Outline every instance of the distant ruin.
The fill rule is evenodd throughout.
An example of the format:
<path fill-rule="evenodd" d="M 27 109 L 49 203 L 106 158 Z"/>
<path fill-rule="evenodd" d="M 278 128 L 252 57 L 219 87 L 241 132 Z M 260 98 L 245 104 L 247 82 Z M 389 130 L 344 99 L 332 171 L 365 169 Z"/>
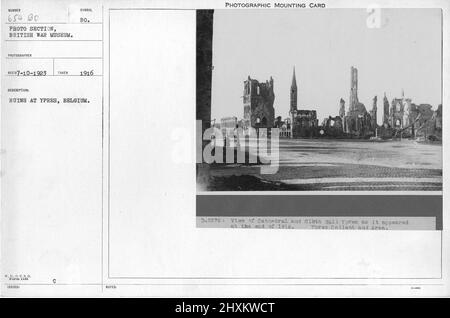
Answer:
<path fill-rule="evenodd" d="M 243 125 L 245 129 L 249 127 L 258 128 L 273 128 L 275 117 L 275 111 L 273 106 L 275 97 L 274 92 L 274 82 L 272 77 L 264 83 L 260 83 L 258 80 L 252 79 L 248 75 L 248 79 L 244 83 L 244 93 L 243 95 L 244 111 Z"/>

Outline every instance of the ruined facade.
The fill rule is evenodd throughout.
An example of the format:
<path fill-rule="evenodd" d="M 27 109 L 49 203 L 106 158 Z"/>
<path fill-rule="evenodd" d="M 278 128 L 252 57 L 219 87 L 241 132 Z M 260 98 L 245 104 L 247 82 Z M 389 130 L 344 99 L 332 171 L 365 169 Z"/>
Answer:
<path fill-rule="evenodd" d="M 338 116 L 334 117 L 330 116 L 327 118 L 325 118 L 322 124 L 322 128 L 326 136 L 335 137 L 339 137 L 343 136 L 344 129 L 343 122 L 341 116 Z"/>
<path fill-rule="evenodd" d="M 274 84 L 272 76 L 266 83 L 261 83 L 254 79 L 251 79 L 249 75 L 248 78 L 244 83 L 243 101 L 244 107 L 244 117 L 243 119 L 244 127 L 263 128 L 273 128 L 275 113 L 273 105 L 275 97 L 274 92 Z"/>
<path fill-rule="evenodd" d="M 297 105 L 297 98 L 298 90 L 296 80 L 295 69 L 294 67 L 291 86 L 290 93 L 290 112 L 291 126 L 290 124 L 291 131 L 290 138 L 307 137 L 313 137 L 318 135 L 318 123 L 317 114 L 315 110 L 298 110 Z"/>
<path fill-rule="evenodd" d="M 410 98 L 405 98 L 404 92 L 402 89 L 402 97 L 392 99 L 390 106 L 385 93 L 384 102 L 383 124 L 381 132 L 384 137 L 394 137 L 413 138 L 417 137 L 435 135 L 439 137 L 441 136 L 442 122 L 442 106 L 438 105 L 438 110 L 434 111 L 430 104 L 414 104 Z"/>
<path fill-rule="evenodd" d="M 411 101 L 412 100 L 408 99 L 409 105 L 406 105 L 406 101 L 404 97 L 404 93 L 402 90 L 402 97 L 400 98 L 394 98 L 391 103 L 391 106 L 389 116 L 389 123 L 390 127 L 397 129 L 399 129 L 407 126 L 408 125 L 407 120 L 407 116 L 405 116 L 405 110 L 410 107 Z"/>
<path fill-rule="evenodd" d="M 404 125 L 402 131 L 402 135 L 408 137 L 415 137 L 433 135 L 435 134 L 436 112 L 432 110 L 432 106 L 428 104 L 421 104 L 417 105 L 413 103 L 409 102 L 408 104 L 405 104 L 405 118 L 403 122 Z"/>
<path fill-rule="evenodd" d="M 293 137 L 314 137 L 318 135 L 318 123 L 317 114 L 315 110 L 298 110 L 294 119 L 292 126 Z"/>

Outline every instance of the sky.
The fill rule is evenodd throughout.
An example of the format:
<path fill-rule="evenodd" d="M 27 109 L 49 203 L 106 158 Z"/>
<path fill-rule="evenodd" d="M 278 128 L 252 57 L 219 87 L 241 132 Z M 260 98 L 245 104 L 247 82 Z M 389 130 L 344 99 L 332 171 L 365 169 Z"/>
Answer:
<path fill-rule="evenodd" d="M 232 116 L 243 117 L 243 83 L 249 76 L 263 83 L 273 76 L 275 99 L 275 116 L 289 117 L 290 90 L 293 69 L 295 65 L 298 91 L 298 109 L 316 109 L 320 123 L 325 117 L 338 115 L 340 98 L 345 99 L 347 111 L 350 91 L 350 67 L 358 68 L 358 100 L 365 104 L 367 110 L 371 110 L 373 96 L 378 95 L 378 124 L 382 117 L 383 95 L 385 91 L 389 101 L 400 96 L 403 88 L 406 97 L 411 98 L 414 104 L 429 103 L 436 109 L 441 102 L 441 9 L 380 9 L 380 28 L 369 28 L 367 22 L 372 16 L 364 9 L 280 10 L 215 10 L 214 17 L 212 94 L 212 118 L 219 120 L 223 117 Z"/>

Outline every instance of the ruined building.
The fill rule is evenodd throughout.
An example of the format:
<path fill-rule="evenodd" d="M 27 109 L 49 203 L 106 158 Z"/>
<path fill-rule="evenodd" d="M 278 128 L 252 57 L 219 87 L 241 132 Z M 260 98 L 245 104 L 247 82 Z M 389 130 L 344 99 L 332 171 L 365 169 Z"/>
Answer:
<path fill-rule="evenodd" d="M 251 79 L 249 75 L 248 78 L 244 83 L 243 104 L 244 102 L 244 116 L 243 120 L 244 128 L 252 127 L 255 128 L 273 128 L 275 113 L 273 105 L 275 97 L 274 92 L 274 84 L 272 76 L 266 83 L 261 83 L 254 79 Z"/>
<path fill-rule="evenodd" d="M 374 131 L 373 122 L 371 114 L 367 111 L 363 103 L 360 103 L 358 99 L 358 70 L 353 66 L 351 67 L 350 90 L 349 109 L 344 119 L 344 129 L 346 133 L 352 135 L 352 136 L 363 137 L 371 135 L 374 135 Z M 376 103 L 375 108 L 371 113 L 376 113 Z"/>
<path fill-rule="evenodd" d="M 341 116 L 336 116 L 334 117 L 330 116 L 327 118 L 325 118 L 322 124 L 322 128 L 325 136 L 334 137 L 342 137 L 343 135 L 343 121 Z"/>
<path fill-rule="evenodd" d="M 274 123 L 273 127 L 276 128 L 280 128 L 286 123 L 282 120 L 282 116 L 277 116 L 274 121 Z"/>
<path fill-rule="evenodd" d="M 345 101 L 342 97 L 339 102 L 339 115 L 334 117 L 330 116 L 322 121 L 320 132 L 319 132 L 321 136 L 326 137 L 336 137 L 334 138 L 344 137 L 344 130 L 345 108 Z"/>
<path fill-rule="evenodd" d="M 386 96 L 386 93 L 384 93 L 383 104 L 383 126 L 386 128 L 390 127 L 389 126 L 389 102 Z"/>
<path fill-rule="evenodd" d="M 439 104 L 437 109 L 436 112 L 436 119 L 435 126 L 436 134 L 442 136 L 442 104 Z"/>
<path fill-rule="evenodd" d="M 306 137 L 313 137 L 318 135 L 318 123 L 317 114 L 315 110 L 298 110 L 297 105 L 297 95 L 298 91 L 296 82 L 295 67 L 293 73 L 291 86 L 290 93 L 290 104 L 291 138 Z"/>
<path fill-rule="evenodd" d="M 414 104 L 410 98 L 406 98 L 403 89 L 401 98 L 395 98 L 392 100 L 390 106 L 385 93 L 383 104 L 384 104 L 382 135 L 386 137 L 415 137 L 435 135 L 441 137 L 442 106 L 438 105 L 438 110 L 433 111 L 431 104 Z"/>
<path fill-rule="evenodd" d="M 403 128 L 409 125 L 408 121 L 408 117 L 409 109 L 411 106 L 411 99 L 405 99 L 403 89 L 401 98 L 395 98 L 392 100 L 389 117 L 390 115 L 389 126 L 397 129 Z"/>
<path fill-rule="evenodd" d="M 372 109 L 370 112 L 371 120 L 371 129 L 375 132 L 378 126 L 377 121 L 377 96 L 374 96 L 373 100 L 373 104 Z"/>
<path fill-rule="evenodd" d="M 359 107 L 365 106 L 360 103 L 359 104 L 358 95 L 358 70 L 354 67 L 352 65 L 351 69 L 351 73 L 350 82 L 351 83 L 350 88 L 350 94 L 349 103 L 350 111 L 354 111 Z"/>
<path fill-rule="evenodd" d="M 340 101 L 339 116 L 342 118 L 340 119 L 344 119 L 345 115 L 345 102 L 341 97 Z"/>
<path fill-rule="evenodd" d="M 293 137 L 313 137 L 318 135 L 318 122 L 316 110 L 298 110 L 294 119 L 293 125 L 291 126 L 293 131 Z"/>
<path fill-rule="evenodd" d="M 408 121 L 405 121 L 405 124 L 403 132 L 406 136 L 415 137 L 421 136 L 425 136 L 437 134 L 435 130 L 436 126 L 436 116 L 437 112 L 433 111 L 431 104 L 421 104 L 417 105 L 410 102 L 408 110 Z"/>

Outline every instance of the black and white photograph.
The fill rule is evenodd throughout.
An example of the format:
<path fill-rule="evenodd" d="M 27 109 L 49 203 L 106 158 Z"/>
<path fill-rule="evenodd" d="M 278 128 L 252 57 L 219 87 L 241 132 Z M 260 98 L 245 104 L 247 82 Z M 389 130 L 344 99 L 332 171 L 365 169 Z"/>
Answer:
<path fill-rule="evenodd" d="M 332 0 L 310 1 L 273 0 L 2 0 L 0 5 L 1 61 L 0 197 L 0 298 L 48 297 L 171 298 L 161 305 L 167 313 L 195 313 L 203 317 L 226 312 L 281 313 L 286 307 L 281 298 L 310 297 L 449 297 L 450 254 L 448 182 L 449 117 L 442 106 L 449 104 L 449 0 Z"/>
<path fill-rule="evenodd" d="M 421 192 L 442 191 L 442 13 L 440 9 L 382 8 L 376 6 L 366 9 L 347 8 L 319 10 L 197 10 L 197 94 L 196 98 L 197 118 L 197 191 L 417 191 Z"/>

